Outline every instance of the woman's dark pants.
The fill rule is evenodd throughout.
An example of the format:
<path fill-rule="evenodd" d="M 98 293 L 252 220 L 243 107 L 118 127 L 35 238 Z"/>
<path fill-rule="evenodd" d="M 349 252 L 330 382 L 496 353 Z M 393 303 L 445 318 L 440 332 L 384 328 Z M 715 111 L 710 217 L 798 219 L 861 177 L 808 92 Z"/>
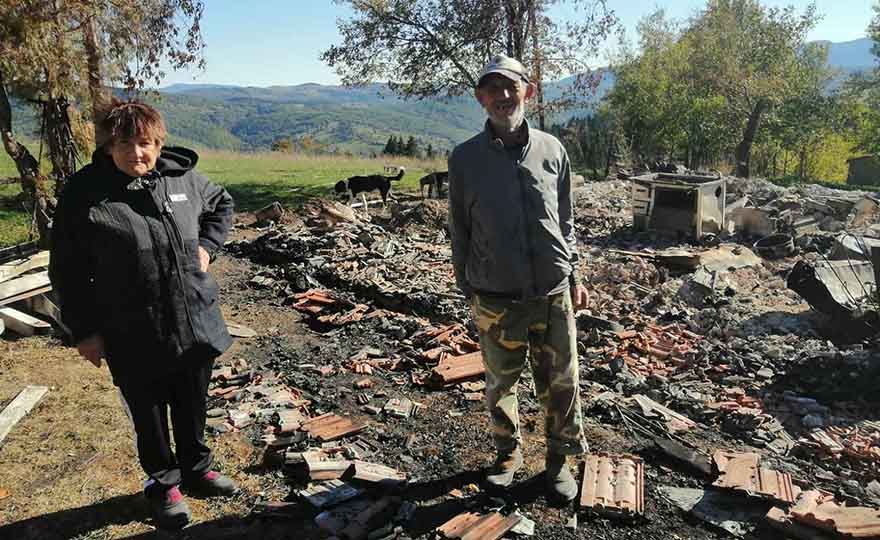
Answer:
<path fill-rule="evenodd" d="M 192 362 L 191 368 L 169 374 L 141 385 L 129 384 L 119 388 L 129 408 L 136 433 L 138 455 L 142 467 L 155 484 L 147 489 L 165 490 L 189 478 L 197 478 L 211 469 L 213 461 L 212 451 L 205 443 L 205 436 L 207 391 L 213 366 L 213 357 Z M 176 452 L 172 451 L 168 420 L 169 410 Z"/>

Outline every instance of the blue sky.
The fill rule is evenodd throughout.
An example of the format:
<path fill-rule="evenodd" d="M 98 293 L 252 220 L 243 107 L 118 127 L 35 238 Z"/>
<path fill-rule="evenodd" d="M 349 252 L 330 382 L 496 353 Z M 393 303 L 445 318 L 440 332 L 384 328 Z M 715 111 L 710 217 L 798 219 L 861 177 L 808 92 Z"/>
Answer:
<path fill-rule="evenodd" d="M 163 82 L 163 86 L 175 83 L 204 83 L 252 86 L 291 85 L 312 82 L 324 84 L 338 84 L 338 77 L 318 59 L 320 52 L 340 39 L 335 25 L 338 18 L 348 18 L 350 11 L 331 0 L 257 0 L 250 2 L 239 0 L 207 0 L 202 29 L 207 45 L 206 53 L 207 67 L 205 71 L 170 72 Z M 810 40 L 849 41 L 863 37 L 872 15 L 871 0 L 816 0 L 818 10 L 824 17 L 810 35 Z M 663 7 L 672 18 L 685 19 L 706 3 L 700 0 L 669 0 L 645 3 L 628 0 L 608 0 L 631 37 L 635 37 L 635 26 L 639 19 L 657 7 Z M 801 9 L 808 4 L 808 0 L 763 0 L 764 5 L 777 6 L 793 5 Z M 556 8 L 556 14 L 564 18 L 571 10 Z"/>

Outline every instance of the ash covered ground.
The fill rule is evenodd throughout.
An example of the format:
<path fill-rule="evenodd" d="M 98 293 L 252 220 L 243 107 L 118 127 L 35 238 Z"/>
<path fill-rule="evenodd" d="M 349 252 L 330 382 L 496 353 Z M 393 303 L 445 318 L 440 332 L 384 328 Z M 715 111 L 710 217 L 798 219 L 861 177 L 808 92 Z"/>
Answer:
<path fill-rule="evenodd" d="M 795 490 L 823 489 L 845 504 L 875 506 L 880 502 L 880 414 L 877 407 L 880 366 L 874 320 L 876 291 L 855 292 L 832 313 L 821 313 L 788 285 L 792 270 L 825 265 L 829 259 L 866 263 L 857 253 L 865 244 L 846 239 L 876 236 L 880 213 L 871 194 L 814 187 L 781 188 L 762 181 L 730 180 L 727 192 L 760 221 L 755 230 L 769 225 L 790 235 L 791 247 L 783 253 L 754 253 L 755 231 L 722 234 L 701 243 L 633 229 L 629 181 L 613 180 L 586 184 L 576 189 L 576 214 L 583 275 L 591 294 L 589 309 L 578 314 L 582 401 L 590 452 L 635 456 L 644 462 L 644 514 L 619 519 L 578 507 L 554 508 L 543 495 L 543 415 L 526 369 L 519 391 L 527 467 L 509 492 L 491 493 L 480 482 L 493 456 L 479 375 L 447 382 L 438 366 L 474 351 L 476 336 L 465 301 L 454 287 L 444 201 L 405 198 L 386 209 L 371 210 L 368 222 L 359 211 L 318 199 L 274 225 L 240 222 L 226 250 L 233 260 L 220 280 L 227 317 L 257 332 L 219 368 L 212 389 L 212 432 L 242 430 L 264 451 L 263 471 L 287 497 L 258 498 L 248 524 L 251 533 L 280 539 L 301 528 L 296 538 L 323 538 L 334 533 L 327 514 L 350 525 L 364 506 L 385 500 L 388 506 L 354 528 L 370 538 L 432 538 L 436 528 L 463 511 L 518 513 L 535 523 L 534 538 L 723 538 L 732 534 L 678 507 L 666 488 L 690 488 L 719 493 L 755 510 L 732 527 L 738 537 L 779 538 L 762 517 L 772 507 L 789 508 L 783 500 L 711 488 L 718 471 L 703 472 L 660 448 L 666 440 L 681 444 L 708 458 L 717 450 L 759 453 L 762 467 L 789 475 Z M 299 492 L 315 481 L 302 454 L 312 450 L 330 461 L 356 459 L 389 466 L 406 476 L 407 484 L 349 481 L 361 494 L 350 501 L 318 509 Z M 297 410 L 306 418 L 331 413 L 350 421 L 358 429 L 329 442 L 283 425 L 277 410 Z"/>

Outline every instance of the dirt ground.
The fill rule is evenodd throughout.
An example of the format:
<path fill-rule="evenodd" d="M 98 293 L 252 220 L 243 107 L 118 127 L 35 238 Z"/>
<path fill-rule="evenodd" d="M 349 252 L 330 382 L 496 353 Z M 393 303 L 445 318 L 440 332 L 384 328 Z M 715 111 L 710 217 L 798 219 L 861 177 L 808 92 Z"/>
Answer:
<path fill-rule="evenodd" d="M 576 530 L 568 527 L 573 510 L 550 506 L 543 493 L 543 417 L 526 375 L 519 391 L 527 466 L 510 492 L 496 495 L 479 489 L 465 498 L 450 497 L 449 491 L 480 483 L 483 468 L 492 458 L 484 404 L 464 399 L 460 392 L 431 391 L 388 377 L 374 377 L 377 384 L 370 392 L 411 399 L 425 406 L 417 416 L 406 419 L 366 416 L 352 391 L 353 372 L 326 378 L 303 366 L 338 365 L 365 346 L 382 346 L 387 338 L 377 321 L 365 321 L 326 333 L 316 332 L 273 288 L 252 287 L 251 278 L 266 268 L 243 257 L 224 254 L 211 267 L 221 286 L 223 309 L 227 320 L 256 329 L 258 337 L 238 340 L 218 363 L 243 358 L 258 371 L 277 372 L 289 386 L 303 390 L 321 411 L 333 411 L 371 422 L 366 435 L 381 447 L 379 460 L 408 474 L 411 482 L 403 497 L 419 507 L 399 538 L 431 538 L 435 527 L 468 508 L 515 507 L 536 522 L 536 539 L 707 539 L 731 537 L 681 512 L 658 493 L 657 486 L 702 487 L 706 481 L 653 449 L 651 438 L 633 430 L 607 410 L 587 409 L 585 418 L 587 437 L 592 450 L 638 454 L 646 460 L 646 516 L 630 523 L 582 516 Z M 220 469 L 241 484 L 242 494 L 230 499 L 189 500 L 194 522 L 184 531 L 170 533 L 154 530 L 140 491 L 144 478 L 136 458 L 131 428 L 106 368 L 96 369 L 55 337 L 9 338 L 0 339 L 0 405 L 5 405 L 27 384 L 45 385 L 51 389 L 41 404 L 16 426 L 0 447 L 0 540 L 180 538 L 307 539 L 327 537 L 313 525 L 314 513 L 300 505 L 292 515 L 269 517 L 253 512 L 263 501 L 296 501 L 292 492 L 305 484 L 287 478 L 279 466 L 265 462 L 258 426 L 208 437 Z M 755 316 L 741 324 L 744 334 L 771 341 L 783 333 L 812 340 L 809 307 L 783 288 L 778 269 L 770 264 L 738 273 L 737 289 L 746 291 L 761 284 L 766 290 L 742 302 Z M 618 227 L 614 216 L 588 217 L 580 225 L 585 254 L 617 241 L 598 230 Z M 683 437 L 698 448 L 743 448 L 741 440 L 703 425 Z M 596 283 L 604 272 L 619 282 L 638 282 L 637 273 L 656 272 L 638 261 L 594 267 Z M 586 395 L 593 381 L 606 376 L 607 368 L 595 369 L 588 351 L 582 365 L 582 386 Z M 814 478 L 810 464 L 791 457 L 785 464 L 801 482 Z M 640 307 L 623 293 L 613 302 L 620 313 L 606 312 L 622 320 Z M 243 215 L 232 239 L 251 240 L 260 235 Z M 752 538 L 775 539 L 780 535 L 759 525 Z"/>
<path fill-rule="evenodd" d="M 183 538 L 287 538 L 320 537 L 309 520 L 272 523 L 248 517 L 258 501 L 287 499 L 290 490 L 278 468 L 262 464 L 263 453 L 244 432 L 226 433 L 208 438 L 221 469 L 242 485 L 242 494 L 231 499 L 188 500 L 193 511 L 193 524 L 179 534 L 154 530 L 140 491 L 144 478 L 136 458 L 131 428 L 106 367 L 96 369 L 55 337 L 11 338 L 0 339 L 0 395 L 7 402 L 27 383 L 49 386 L 47 397 L 17 425 L 0 448 L 0 488 L 9 494 L 0 500 L 0 538 L 13 540 Z M 454 488 L 479 483 L 481 469 L 491 458 L 491 443 L 486 431 L 486 416 L 482 403 L 457 403 L 457 398 L 439 392 L 417 395 L 406 394 L 427 406 L 417 419 L 389 421 L 386 444 L 403 447 L 407 433 L 417 433 L 414 456 L 431 464 L 420 468 L 412 458 L 400 464 L 415 473 L 413 497 L 429 501 L 440 498 Z M 297 312 L 278 304 L 268 291 L 251 290 L 244 284 L 254 271 L 250 262 L 221 255 L 212 269 L 221 285 L 226 319 L 257 329 L 261 336 L 255 340 L 239 340 L 225 356 L 259 364 L 285 357 L 295 359 L 359 348 L 355 342 L 329 344 L 306 328 Z M 569 509 L 548 508 L 542 492 L 543 454 L 542 417 L 534 400 L 525 393 L 523 420 L 527 467 L 511 497 L 537 522 L 538 538 L 590 538 L 616 531 L 614 538 L 716 538 L 715 534 L 683 522 L 674 511 L 649 497 L 649 514 L 665 513 L 663 521 L 648 529 L 598 520 L 570 532 L 562 526 L 572 517 Z M 425 506 L 412 537 L 424 535 L 469 504 L 455 500 Z M 596 450 L 617 450 L 634 442 L 588 418 L 588 438 Z M 441 414 L 451 409 L 464 413 L 454 417 Z M 354 399 L 342 408 L 355 409 Z"/>
<path fill-rule="evenodd" d="M 154 529 L 149 523 L 149 513 L 141 494 L 144 475 L 137 461 L 132 429 L 106 366 L 98 370 L 55 337 L 11 338 L 9 333 L 0 342 L 0 394 L 5 404 L 27 384 L 44 385 L 51 389 L 43 401 L 23 420 L 17 424 L 0 448 L 0 487 L 6 496 L 0 499 L 0 538 L 19 539 L 80 538 L 152 538 Z M 243 486 L 243 493 L 232 500 L 189 500 L 196 522 L 213 522 L 240 519 L 247 515 L 257 497 L 280 496 L 278 483 L 260 469 L 261 455 L 243 433 L 230 433 L 210 440 L 222 470 L 232 475 Z M 212 270 L 226 289 L 234 286 L 242 271 L 238 262 L 221 257 Z M 225 313 L 229 319 L 253 324 L 272 311 L 239 305 L 237 311 Z M 247 356 L 247 347 L 237 342 L 226 354 Z M 290 326 L 295 317 L 288 313 L 274 316 L 278 324 Z M 218 537 L 209 531 L 203 538 Z"/>

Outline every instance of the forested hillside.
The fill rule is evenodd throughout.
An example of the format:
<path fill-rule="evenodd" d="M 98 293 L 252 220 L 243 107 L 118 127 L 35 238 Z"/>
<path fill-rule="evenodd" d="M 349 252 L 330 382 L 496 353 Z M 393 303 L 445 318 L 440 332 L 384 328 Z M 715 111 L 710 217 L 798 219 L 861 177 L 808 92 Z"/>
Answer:
<path fill-rule="evenodd" d="M 404 100 L 392 94 L 385 85 L 375 84 L 360 88 L 309 84 L 265 88 L 198 84 L 179 84 L 164 88 L 158 96 L 151 97 L 165 114 L 173 143 L 219 149 L 242 150 L 268 149 L 278 139 L 289 139 L 295 145 L 299 142 L 314 148 L 364 154 L 380 152 L 390 136 L 416 137 L 423 148 L 429 144 L 441 152 L 468 138 L 480 128 L 484 118 L 480 107 L 470 95 L 451 99 Z M 870 39 L 829 45 L 829 63 L 848 73 L 871 66 Z M 13 128 L 29 138 L 39 128 L 32 107 L 16 102 Z M 614 85 L 614 75 L 605 71 L 592 102 L 598 102 Z M 588 102 L 579 108 L 551 118 L 551 122 L 563 122 L 574 116 L 587 116 L 591 108 Z M 570 78 L 545 85 L 548 99 L 558 97 L 570 83 Z"/>

